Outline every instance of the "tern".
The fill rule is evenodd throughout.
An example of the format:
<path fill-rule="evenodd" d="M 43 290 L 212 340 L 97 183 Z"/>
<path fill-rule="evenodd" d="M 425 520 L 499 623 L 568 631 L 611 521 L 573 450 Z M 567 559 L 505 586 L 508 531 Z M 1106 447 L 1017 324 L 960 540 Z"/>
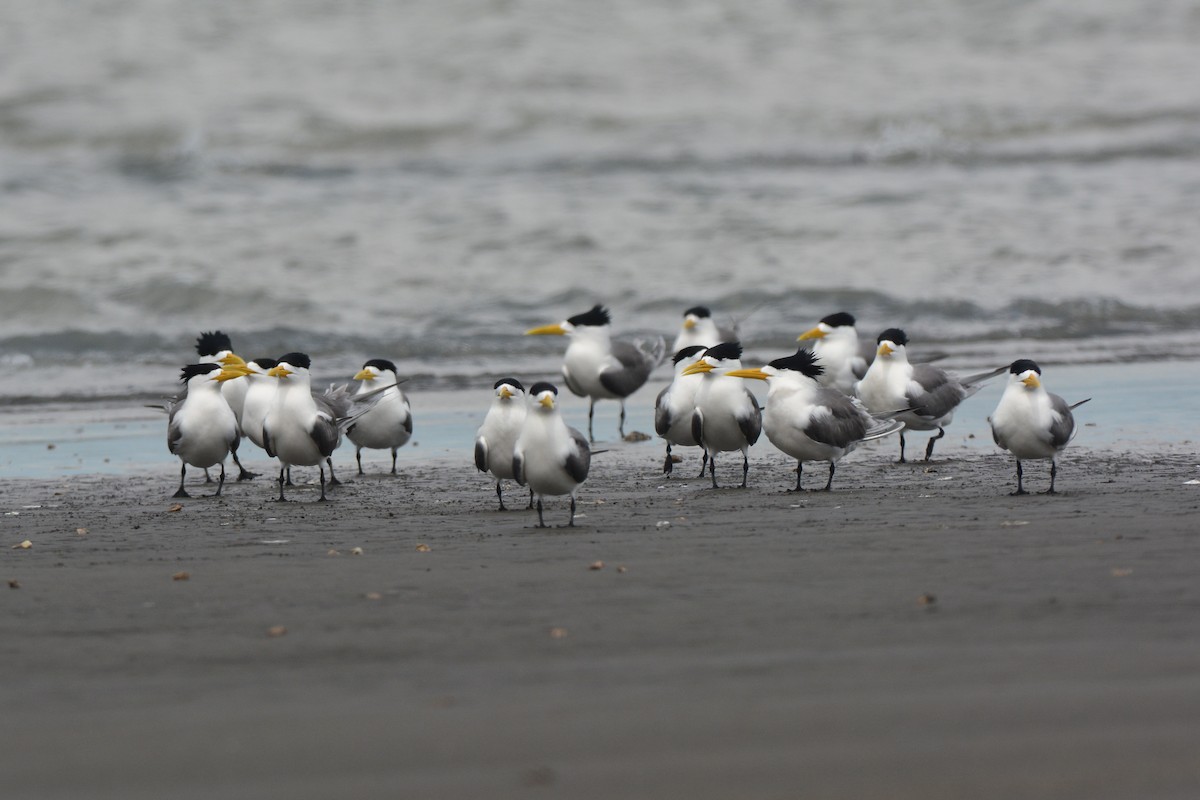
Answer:
<path fill-rule="evenodd" d="M 595 402 L 600 399 L 616 399 L 620 401 L 619 435 L 624 436 L 625 398 L 643 385 L 651 373 L 664 359 L 665 344 L 661 337 L 651 342 L 639 341 L 634 343 L 611 339 L 610 314 L 602 305 L 596 305 L 592 309 L 561 322 L 530 329 L 525 335 L 567 335 L 571 338 L 564 357 L 562 372 L 565 383 L 573 394 L 589 397 L 588 433 L 589 441 L 594 441 L 593 422 Z"/>
<path fill-rule="evenodd" d="M 187 465 L 206 469 L 219 464 L 221 469 L 218 485 L 213 496 L 220 496 L 225 479 L 224 463 L 238 439 L 237 424 L 233 412 L 220 395 L 219 384 L 243 374 L 244 368 L 236 365 L 224 369 L 216 363 L 190 364 L 183 368 L 180 379 L 188 388 L 187 394 L 168 408 L 168 450 L 181 459 L 180 485 L 173 497 L 180 498 L 190 497 L 184 487 Z"/>
<path fill-rule="evenodd" d="M 331 392 L 319 395 L 311 391 L 310 359 L 306 354 L 294 352 L 280 357 L 276 366 L 268 371 L 268 375 L 280 381 L 272 406 L 265 416 L 262 427 L 264 446 L 268 454 L 280 462 L 278 501 L 285 501 L 284 490 L 285 475 L 292 466 L 318 466 L 320 473 L 320 501 L 326 501 L 323 461 L 329 464 L 333 483 L 331 454 L 341 442 L 339 420 L 344 419 L 349 409 L 348 394 Z"/>
<path fill-rule="evenodd" d="M 202 332 L 197 338 L 195 348 L 198 358 L 198 363 L 213 363 L 225 366 L 236 364 L 240 365 L 246 363 L 234 353 L 230 337 L 226 333 L 219 331 Z M 221 386 L 221 393 L 237 417 L 241 400 L 244 396 L 245 382 L 241 377 L 225 378 Z M 238 481 L 253 479 L 258 474 L 247 471 L 238 458 L 238 448 L 236 443 L 230 451 L 234 461 L 239 470 Z M 239 444 L 242 435 L 239 419 Z M 185 396 L 187 390 L 185 385 L 184 394 L 180 395 L 180 400 Z M 206 470 L 206 482 L 211 482 Z"/>
<path fill-rule="evenodd" d="M 249 374 L 245 375 L 246 390 L 241 407 L 239 426 L 245 436 L 257 446 L 265 450 L 262 427 L 264 419 L 273 405 L 279 382 L 267 373 L 279 363 L 274 358 L 260 357 L 246 362 L 246 368 Z"/>
<path fill-rule="evenodd" d="M 963 378 L 954 377 L 942 369 L 926 364 L 910 364 L 906 350 L 908 339 L 904 331 L 892 327 L 878 335 L 876 355 L 862 380 L 857 384 L 856 393 L 872 414 L 892 416 L 905 423 L 907 429 L 939 432 L 928 441 L 924 461 L 930 461 L 936 441 L 945 435 L 944 426 L 951 422 L 954 411 L 961 402 L 979 391 L 985 381 L 1005 371 L 1005 367 Z M 901 429 L 899 463 L 905 463 L 905 434 Z"/>
<path fill-rule="evenodd" d="M 526 397 L 523 385 L 516 378 L 503 378 L 494 383 L 494 398 L 484 419 L 476 434 L 474 449 L 475 464 L 481 472 L 490 472 L 496 479 L 496 494 L 499 501 L 499 510 L 506 510 L 502 494 L 502 480 L 514 480 L 513 465 L 514 447 L 523 427 L 527 412 Z M 533 508 L 534 495 L 531 489 L 528 508 Z"/>
<path fill-rule="evenodd" d="M 1008 384 L 995 410 L 989 419 L 995 443 L 1012 453 L 1016 460 L 1017 472 L 1017 488 L 1011 495 L 1024 495 L 1022 460 L 1050 460 L 1050 486 L 1043 494 L 1055 494 L 1055 481 L 1057 470 L 1056 457 L 1074 437 L 1075 425 L 1072 410 L 1091 400 L 1090 398 L 1068 405 L 1063 398 L 1046 390 L 1041 381 L 1041 369 L 1033 360 L 1019 359 L 1008 367 Z"/>
<path fill-rule="evenodd" d="M 727 376 L 728 371 L 740 369 L 741 345 L 736 342 L 726 342 L 707 349 L 699 360 L 682 371 L 682 375 L 702 374 L 703 381 L 696 395 L 692 424 L 693 436 L 707 454 L 713 489 L 718 487 L 715 472 L 715 459 L 718 452 L 741 451 L 743 455 L 743 476 L 741 488 L 746 488 L 748 472 L 748 450 L 759 438 L 762 428 L 761 412 L 756 398 L 741 381 Z"/>
<path fill-rule="evenodd" d="M 870 415 L 860 402 L 820 383 L 823 371 L 819 358 L 801 348 L 793 355 L 775 360 L 760 368 L 735 370 L 725 373 L 730 377 L 765 380 L 769 387 L 763 415 L 763 428 L 769 441 L 781 451 L 797 459 L 797 475 L 795 491 L 800 492 L 804 461 L 828 461 L 830 474 L 823 491 L 831 491 L 836 462 L 863 442 L 903 430 L 904 423 L 894 419 L 878 419 Z"/>
<path fill-rule="evenodd" d="M 362 382 L 355 397 L 354 420 L 346 429 L 346 435 L 356 446 L 356 458 L 359 476 L 363 474 L 361 452 L 363 448 L 391 450 L 392 462 L 391 475 L 397 474 L 396 463 L 398 449 L 410 440 L 413 430 L 413 420 L 410 403 L 398 386 L 397 368 L 394 363 L 386 359 L 372 359 L 365 363 L 353 379 Z M 376 381 L 381 385 L 392 384 L 379 392 Z"/>
<path fill-rule="evenodd" d="M 726 332 L 721 331 L 712 317 L 710 309 L 704 306 L 695 306 L 685 311 L 681 330 L 677 335 L 673 345 L 672 351 L 676 353 L 682 349 L 694 346 L 700 346 L 706 348 L 714 346 L 729 338 Z"/>
<path fill-rule="evenodd" d="M 673 358 L 674 374 L 672 382 L 662 390 L 656 399 L 655 412 L 655 430 L 666 442 L 666 454 L 662 471 L 669 477 L 673 471 L 672 444 L 683 446 L 699 446 L 692 432 L 692 419 L 695 409 L 695 397 L 705 378 L 700 374 L 683 375 L 685 370 L 700 360 L 707 348 L 699 345 L 691 345 L 678 350 Z M 703 477 L 707 466 L 708 457 L 705 451 L 699 477 Z"/>
<path fill-rule="evenodd" d="M 574 527 L 577 489 L 588 476 L 591 455 L 588 442 L 579 431 L 568 426 L 559 414 L 557 407 L 557 387 L 544 381 L 533 385 L 530 390 L 532 401 L 514 448 L 512 471 L 517 482 L 528 487 L 537 497 L 538 528 L 546 528 L 543 518 L 543 496 L 570 495 L 570 520 L 567 527 Z"/>
<path fill-rule="evenodd" d="M 818 357 L 823 368 L 819 381 L 820 385 L 836 389 L 846 394 L 853 394 L 855 383 L 865 376 L 868 364 L 861 351 L 861 346 L 853 315 L 846 312 L 839 312 L 823 317 L 816 326 L 800 335 L 798 341 L 812 340 L 812 353 Z"/>

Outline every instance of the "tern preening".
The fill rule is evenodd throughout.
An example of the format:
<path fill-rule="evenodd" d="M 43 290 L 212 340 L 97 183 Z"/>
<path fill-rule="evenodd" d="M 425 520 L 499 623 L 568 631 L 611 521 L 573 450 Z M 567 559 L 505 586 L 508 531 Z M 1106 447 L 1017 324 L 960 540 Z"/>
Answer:
<path fill-rule="evenodd" d="M 748 473 L 748 450 L 759 438 L 762 428 L 761 412 L 756 398 L 739 379 L 728 377 L 728 371 L 740 369 L 741 345 L 736 342 L 726 342 L 707 349 L 699 360 L 683 371 L 682 375 L 702 374 L 703 381 L 696 395 L 692 424 L 694 437 L 705 450 L 709 460 L 709 468 L 713 488 L 719 488 L 715 473 L 716 453 L 738 451 L 743 454 L 743 476 L 740 488 L 746 488 Z"/>
<path fill-rule="evenodd" d="M 1005 371 L 1005 367 L 959 379 L 939 368 L 926 364 L 911 364 L 907 355 L 908 338 L 902 329 L 891 328 L 882 332 L 877 339 L 876 355 L 866 374 L 856 387 L 857 395 L 872 414 L 892 416 L 905 423 L 907 429 L 939 432 L 928 441 L 924 461 L 930 461 L 936 441 L 945 435 L 944 426 L 951 422 L 954 411 L 961 402 L 979 391 L 985 381 Z M 900 432 L 900 463 L 905 462 L 905 432 Z"/>
<path fill-rule="evenodd" d="M 562 373 L 565 383 L 573 394 L 589 397 L 588 438 L 594 442 L 593 421 L 595 402 L 601 399 L 617 399 L 620 403 L 619 434 L 624 437 L 625 399 L 644 384 L 651 373 L 664 359 L 665 343 L 660 337 L 652 341 L 629 342 L 611 339 L 611 318 L 609 312 L 600 304 L 587 311 L 560 322 L 531 329 L 525 335 L 566 335 L 571 338 L 563 359 Z"/>
<path fill-rule="evenodd" d="M 1041 369 L 1033 360 L 1021 359 L 1010 364 L 1008 383 L 996 408 L 989 419 L 995 443 L 1012 453 L 1016 460 L 1017 474 L 1017 487 L 1013 495 L 1027 494 L 1023 487 L 1022 460 L 1051 460 L 1050 483 L 1044 494 L 1055 494 L 1055 482 L 1057 471 L 1056 457 L 1074 437 L 1075 425 L 1072 410 L 1087 402 L 1090 398 L 1068 405 L 1062 397 L 1047 391 L 1041 381 Z"/>
<path fill-rule="evenodd" d="M 557 410 L 557 388 L 551 383 L 539 382 L 530 387 L 531 405 L 514 448 L 512 472 L 518 483 L 528 486 L 537 497 L 538 528 L 546 527 L 543 517 L 543 496 L 570 495 L 570 513 L 569 528 L 574 526 L 577 489 L 587 479 L 591 455 L 588 442 L 579 431 L 568 426 Z"/>
<path fill-rule="evenodd" d="M 526 397 L 523 385 L 516 378 L 502 378 L 493 385 L 494 398 L 484 419 L 476 434 L 474 449 L 475 464 L 480 471 L 488 472 L 496 478 L 496 493 L 501 511 L 506 510 L 502 493 L 502 480 L 513 480 L 514 449 L 524 424 L 527 412 Z M 528 509 L 533 507 L 534 494 L 531 489 Z"/>
<path fill-rule="evenodd" d="M 802 349 L 793 355 L 772 361 L 766 366 L 755 369 L 740 369 L 727 372 L 726 376 L 763 380 L 768 383 L 768 393 L 763 414 L 763 427 L 769 442 L 798 461 L 795 491 L 800 491 L 804 461 L 825 461 L 829 463 L 828 481 L 822 490 L 829 491 L 832 486 L 836 462 L 863 442 L 898 432 L 905 424 L 895 419 L 878 419 L 869 414 L 860 402 L 820 383 L 823 370 L 818 357 Z"/>

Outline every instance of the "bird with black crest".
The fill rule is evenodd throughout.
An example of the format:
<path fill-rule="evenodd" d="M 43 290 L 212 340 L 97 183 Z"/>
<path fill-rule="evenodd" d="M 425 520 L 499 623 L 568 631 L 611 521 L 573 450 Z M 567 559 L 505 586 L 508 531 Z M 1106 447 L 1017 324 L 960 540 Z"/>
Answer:
<path fill-rule="evenodd" d="M 524 425 L 528 411 L 524 386 L 516 378 L 506 377 L 496 381 L 493 387 L 493 400 L 483 421 L 477 431 L 474 446 L 474 458 L 477 469 L 489 473 L 496 478 L 495 492 L 499 502 L 499 511 L 507 510 L 503 500 L 502 485 L 503 480 L 516 480 L 513 471 L 515 445 Z M 527 508 L 532 509 L 534 505 L 534 494 L 531 488 Z"/>
<path fill-rule="evenodd" d="M 318 466 L 320 473 L 320 501 L 326 501 L 324 464 L 328 464 L 333 482 L 332 453 L 341 442 L 341 426 L 348 418 L 350 403 L 348 392 L 328 392 L 321 394 L 312 391 L 310 370 L 311 360 L 307 354 L 294 352 L 280 357 L 277 364 L 266 374 L 280 381 L 272 406 L 263 420 L 264 446 L 268 454 L 280 462 L 278 501 L 285 501 L 284 488 L 286 475 L 293 466 Z"/>
<path fill-rule="evenodd" d="M 797 460 L 795 491 L 802 491 L 803 464 L 807 461 L 823 461 L 829 464 L 828 479 L 823 491 L 831 490 L 837 461 L 864 442 L 899 432 L 905 424 L 895 419 L 878 419 L 869 414 L 860 402 L 820 383 L 823 369 L 817 356 L 801 348 L 793 355 L 775 360 L 760 368 L 734 370 L 726 373 L 730 377 L 764 380 L 769 386 L 763 414 L 763 429 L 769 441 L 781 451 Z"/>
<path fill-rule="evenodd" d="M 937 434 L 928 441 L 924 459 L 927 463 L 931 458 L 935 443 L 945 435 L 945 428 L 952 420 L 955 409 L 965 400 L 979 391 L 983 383 L 1005 371 L 1004 367 L 960 378 L 932 365 L 910 363 L 907 353 L 908 337 L 902 329 L 890 328 L 879 333 L 875 357 L 862 380 L 856 386 L 856 394 L 873 415 L 892 415 L 906 424 L 899 434 L 900 448 L 899 463 L 905 463 L 905 430 L 928 431 L 936 430 Z"/>
<path fill-rule="evenodd" d="M 346 436 L 356 447 L 355 454 L 359 475 L 363 474 L 361 454 L 363 449 L 391 449 L 391 474 L 396 475 L 397 450 L 410 440 L 413 432 L 413 417 L 409 400 L 401 390 L 396 365 L 388 359 L 379 358 L 368 360 L 353 379 L 361 382 L 357 394 L 353 396 L 353 420 L 346 429 Z"/>
<path fill-rule="evenodd" d="M 189 465 L 204 469 L 220 465 L 220 477 L 214 496 L 220 496 L 225 480 L 225 458 L 230 454 L 238 439 L 237 423 L 233 413 L 219 392 L 220 384 L 245 373 L 242 365 L 222 366 L 216 363 L 189 364 L 181 370 L 180 380 L 187 386 L 187 394 L 168 407 L 168 450 L 181 460 L 180 484 L 174 498 L 190 498 L 185 488 L 186 470 Z"/>
<path fill-rule="evenodd" d="M 547 382 L 539 382 L 530 387 L 531 404 L 514 448 L 512 472 L 518 483 L 528 487 L 535 494 L 539 528 L 545 528 L 543 513 L 543 496 L 570 495 L 570 515 L 568 527 L 574 527 L 577 491 L 589 474 L 591 454 L 588 442 L 579 431 L 568 426 L 559 413 L 557 406 L 558 388 Z"/>
<path fill-rule="evenodd" d="M 684 376 L 699 374 L 703 376 L 702 384 L 696 394 L 692 424 L 693 436 L 707 454 L 712 487 L 719 488 L 715 470 L 717 453 L 740 451 L 743 455 L 743 477 L 740 486 L 746 489 L 749 469 L 748 450 L 758 440 L 762 429 L 761 411 L 756 398 L 739 379 L 729 377 L 728 372 L 741 369 L 742 346 L 737 342 L 725 342 L 705 350 L 700 359 L 682 372 Z"/>
<path fill-rule="evenodd" d="M 644 384 L 653 370 L 665 359 L 665 343 L 662 338 L 631 342 L 613 339 L 611 335 L 611 317 L 607 309 L 597 304 L 592 309 L 557 323 L 536 327 L 527 331 L 525 335 L 567 335 L 570 340 L 564 356 L 561 375 L 572 394 L 589 398 L 588 441 L 594 441 L 593 419 L 596 400 L 615 399 L 620 402 L 619 435 L 624 438 L 625 399 Z"/>

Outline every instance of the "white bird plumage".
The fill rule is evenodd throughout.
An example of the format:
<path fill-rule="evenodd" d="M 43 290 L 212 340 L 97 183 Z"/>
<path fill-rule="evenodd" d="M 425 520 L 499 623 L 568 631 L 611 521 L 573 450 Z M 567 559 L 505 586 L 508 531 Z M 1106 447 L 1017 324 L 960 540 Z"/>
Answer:
<path fill-rule="evenodd" d="M 570 527 L 574 526 L 577 490 L 586 479 L 589 471 L 591 455 L 588 442 L 579 431 L 567 425 L 557 410 L 557 387 L 546 382 L 539 382 L 530 388 L 531 405 L 514 448 L 512 472 L 518 483 L 528 486 L 537 496 L 538 528 L 546 527 L 543 518 L 543 496 L 570 495 Z"/>
<path fill-rule="evenodd" d="M 655 430 L 666 442 L 666 452 L 663 468 L 664 473 L 670 477 L 673 470 L 672 445 L 689 446 L 698 446 L 699 442 L 695 439 L 692 428 L 692 419 L 695 409 L 695 399 L 704 379 L 702 374 L 685 375 L 684 371 L 701 359 L 707 346 L 691 345 L 678 350 L 673 358 L 674 375 L 671 383 L 662 390 L 656 398 L 655 413 Z M 707 453 L 704 453 L 699 477 L 703 477 L 708 461 Z"/>
<path fill-rule="evenodd" d="M 604 306 L 596 305 L 591 309 L 561 322 L 526 330 L 526 335 L 567 335 L 570 339 L 562 364 L 562 376 L 569 390 L 576 395 L 589 397 L 588 440 L 594 442 L 593 421 L 595 402 L 600 399 L 616 399 L 620 402 L 619 435 L 624 437 L 625 399 L 644 384 L 653 370 L 665 359 L 665 343 L 661 337 L 648 341 L 629 342 L 611 339 L 611 318 Z"/>
<path fill-rule="evenodd" d="M 936 441 L 945 435 L 944 426 L 950 424 L 955 410 L 962 401 L 979 391 L 985 381 L 1003 372 L 1004 367 L 959 379 L 941 369 L 928 364 L 911 364 L 907 355 L 908 338 L 902 330 L 893 328 L 883 331 L 878 338 L 876 355 L 862 380 L 856 385 L 856 393 L 872 414 L 893 416 L 906 424 L 906 429 L 922 431 L 937 430 L 937 434 L 927 444 L 924 461 L 930 461 Z M 900 432 L 900 463 L 905 462 L 905 432 Z"/>
<path fill-rule="evenodd" d="M 739 451 L 743 454 L 743 476 L 741 487 L 746 488 L 748 475 L 748 450 L 760 437 L 762 426 L 760 408 L 756 398 L 739 379 L 727 377 L 726 373 L 740 368 L 741 345 L 735 342 L 726 342 L 707 349 L 698 361 L 683 371 L 684 375 L 702 374 L 703 381 L 696 395 L 693 417 L 693 436 L 705 450 L 709 460 L 709 468 L 713 488 L 718 488 L 715 472 L 716 453 Z"/>
<path fill-rule="evenodd" d="M 353 420 L 346 429 L 346 435 L 356 446 L 356 458 L 359 476 L 363 474 L 361 455 L 362 449 L 390 449 L 392 458 L 391 474 L 396 475 L 397 450 L 412 438 L 413 420 L 410 402 L 398 386 L 399 381 L 395 364 L 387 359 L 373 359 L 366 362 L 353 379 L 361 382 L 357 393 L 354 397 Z"/>
<path fill-rule="evenodd" d="M 181 376 L 188 392 L 168 407 L 168 450 L 181 459 L 180 485 L 174 496 L 180 498 L 190 497 L 184 487 L 187 465 L 205 469 L 219 464 L 221 469 L 219 482 L 214 496 L 220 496 L 225 479 L 224 463 L 238 439 L 237 423 L 232 411 L 220 394 L 219 383 L 242 374 L 243 367 L 235 365 L 224 369 L 214 362 L 184 366 Z"/>
<path fill-rule="evenodd" d="M 1010 452 L 1016 458 L 1017 472 L 1017 487 L 1012 495 L 1024 495 L 1022 460 L 1051 460 L 1050 486 L 1044 493 L 1055 494 L 1055 482 L 1057 471 L 1057 456 L 1074 437 L 1075 425 L 1072 410 L 1087 402 L 1090 398 L 1068 405 L 1063 398 L 1046 390 L 1041 381 L 1041 369 L 1034 361 L 1020 358 L 1010 365 L 1008 383 L 995 410 L 989 420 L 995 443 Z"/>
<path fill-rule="evenodd" d="M 730 371 L 727 376 L 765 380 L 768 384 L 768 394 L 763 415 L 763 430 L 774 446 L 797 460 L 796 492 L 801 490 L 804 461 L 824 461 L 829 463 L 829 476 L 823 491 L 831 489 L 837 461 L 864 442 L 900 431 L 904 425 L 896 419 L 878 419 L 869 414 L 859 401 L 818 382 L 823 370 L 819 358 L 802 349 L 791 356 L 775 360 L 761 368 Z"/>
<path fill-rule="evenodd" d="M 514 480 L 513 465 L 514 448 L 523 427 L 528 410 L 523 386 L 516 378 L 502 378 L 493 385 L 494 398 L 485 417 L 476 434 L 474 449 L 475 464 L 480 471 L 489 473 L 496 478 L 496 493 L 501 511 L 506 510 L 502 494 L 502 480 Z M 533 494 L 531 490 L 529 508 L 533 508 Z"/>
<path fill-rule="evenodd" d="M 273 404 L 263 420 L 264 446 L 270 456 L 277 458 L 280 464 L 279 483 L 279 501 L 285 501 L 284 490 L 285 473 L 293 466 L 318 466 L 320 471 L 320 501 L 326 501 L 323 461 L 329 463 L 333 483 L 331 455 L 340 443 L 341 433 L 339 422 L 349 410 L 349 395 L 335 390 L 317 396 L 311 389 L 310 358 L 302 353 L 288 353 L 267 374 L 279 381 Z"/>

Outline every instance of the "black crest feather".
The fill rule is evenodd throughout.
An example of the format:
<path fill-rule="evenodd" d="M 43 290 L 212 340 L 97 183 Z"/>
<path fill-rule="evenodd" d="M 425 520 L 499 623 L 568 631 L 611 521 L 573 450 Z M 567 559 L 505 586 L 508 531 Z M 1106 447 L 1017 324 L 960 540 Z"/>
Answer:
<path fill-rule="evenodd" d="M 257 364 L 262 370 L 269 370 L 275 367 L 279 363 L 276 359 L 269 357 L 260 357 L 252 359 L 251 363 Z"/>
<path fill-rule="evenodd" d="M 1009 370 L 1013 375 L 1018 375 L 1029 370 L 1032 370 L 1041 376 L 1041 369 L 1034 361 L 1027 359 L 1020 359 L 1013 362 L 1010 366 Z"/>
<path fill-rule="evenodd" d="M 396 365 L 390 360 L 379 358 L 381 359 L 372 359 L 364 363 L 363 368 L 372 367 L 382 371 L 389 370 L 396 374 L 397 370 Z"/>
<path fill-rule="evenodd" d="M 774 360 L 768 363 L 773 367 L 782 370 L 793 370 L 815 379 L 824 373 L 824 367 L 819 364 L 817 358 L 809 351 L 800 348 L 795 354 Z"/>
<path fill-rule="evenodd" d="M 701 345 L 695 345 L 680 349 L 673 357 L 673 364 L 677 364 L 681 361 L 705 350 L 706 348 Z"/>
<path fill-rule="evenodd" d="M 855 317 L 847 312 L 839 312 L 828 315 L 819 321 L 832 327 L 841 327 L 854 326 L 856 322 Z"/>
<path fill-rule="evenodd" d="M 232 351 L 232 345 L 229 336 L 220 331 L 213 331 L 211 332 L 202 332 L 197 339 L 195 347 L 197 354 L 202 357 L 209 356 L 213 356 L 222 351 Z"/>
<path fill-rule="evenodd" d="M 885 341 L 889 341 L 897 345 L 907 345 L 908 341 L 908 337 L 903 330 L 896 328 L 889 328 L 881 333 L 877 338 L 877 344 Z"/>
<path fill-rule="evenodd" d="M 705 306 L 695 306 L 684 311 L 684 316 L 693 315 L 700 318 L 707 318 L 711 317 L 711 312 L 709 308 Z"/>
<path fill-rule="evenodd" d="M 524 388 L 520 381 L 514 378 L 502 378 L 495 383 L 493 387 L 494 390 L 498 389 L 503 385 L 509 385 L 524 393 Z"/>
<path fill-rule="evenodd" d="M 209 363 L 203 364 L 190 364 L 183 367 L 180 376 L 180 381 L 186 383 L 190 378 L 201 375 L 220 370 L 221 366 L 217 364 Z"/>
<path fill-rule="evenodd" d="M 724 342 L 709 348 L 705 352 L 705 357 L 721 360 L 736 360 L 741 358 L 742 352 L 742 347 L 739 342 L 734 341 L 732 342 Z"/>
<path fill-rule="evenodd" d="M 311 360 L 308 355 L 300 352 L 293 352 L 283 355 L 278 359 L 278 363 L 286 363 L 296 367 L 307 369 L 311 368 Z"/>
<path fill-rule="evenodd" d="M 546 391 L 551 391 L 556 397 L 558 393 L 557 387 L 549 382 L 539 382 L 534 384 L 530 389 L 530 396 L 536 396 Z"/>
<path fill-rule="evenodd" d="M 567 321 L 573 326 L 602 326 L 611 324 L 611 318 L 608 310 L 601 305 L 597 304 L 593 308 L 586 312 L 570 317 Z"/>

